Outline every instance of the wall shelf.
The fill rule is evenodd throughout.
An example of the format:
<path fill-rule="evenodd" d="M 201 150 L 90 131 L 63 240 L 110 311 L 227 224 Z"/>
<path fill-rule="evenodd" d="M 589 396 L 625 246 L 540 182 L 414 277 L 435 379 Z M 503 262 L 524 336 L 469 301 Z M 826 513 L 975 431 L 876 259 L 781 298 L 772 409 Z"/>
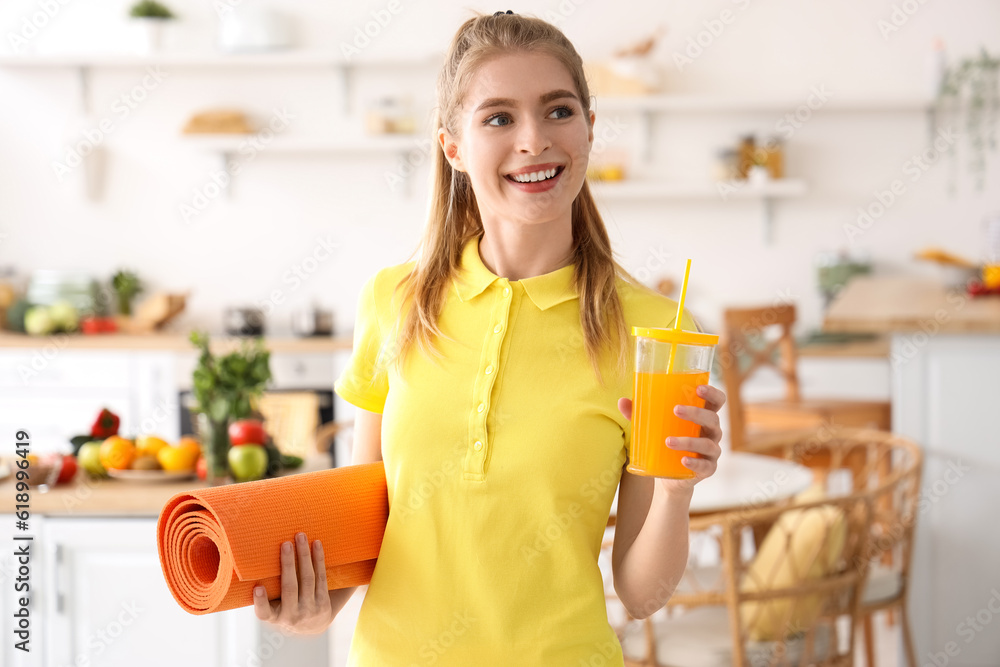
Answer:
<path fill-rule="evenodd" d="M 799 97 L 728 96 L 705 94 L 662 94 L 641 96 L 596 98 L 595 113 L 622 113 L 637 114 L 642 160 L 649 161 L 652 157 L 651 148 L 654 144 L 653 137 L 653 124 L 656 116 L 668 113 L 700 113 L 723 114 L 765 113 L 780 116 L 793 113 L 801 107 L 807 107 L 813 113 L 922 113 L 927 116 L 929 127 L 933 127 L 935 108 L 932 98 L 917 96 L 871 97 L 842 97 L 831 94 L 830 99 L 814 107 L 809 105 L 811 92 Z"/>
<path fill-rule="evenodd" d="M 329 51 L 294 49 L 288 50 L 234 54 L 218 52 L 188 53 L 164 53 L 148 55 L 137 55 L 125 53 L 64 54 L 0 54 L 0 67 L 141 67 L 153 65 L 184 67 L 367 67 L 410 67 L 439 64 L 444 56 L 438 54 L 411 58 L 369 58 L 345 59 L 341 54 Z"/>
<path fill-rule="evenodd" d="M 415 134 L 410 135 L 392 135 L 373 137 L 316 139 L 304 138 L 274 138 L 266 147 L 267 152 L 284 153 L 403 153 L 418 148 L 421 137 Z M 254 134 L 204 135 L 183 135 L 183 143 L 202 150 L 231 153 L 236 152 L 243 143 L 255 136 Z"/>
<path fill-rule="evenodd" d="M 707 112 L 730 113 L 759 112 L 763 113 L 778 112 L 790 112 L 801 106 L 806 105 L 809 95 L 797 97 L 769 97 L 727 96 L 704 94 L 658 94 L 654 95 L 627 97 L 605 97 L 596 99 L 596 111 L 627 111 L 651 113 L 674 112 Z M 923 112 L 932 106 L 932 99 L 914 96 L 910 97 L 862 98 L 843 98 L 831 95 L 830 100 L 811 110 L 834 112 L 897 112 L 904 111 Z"/>
<path fill-rule="evenodd" d="M 338 76 L 344 103 L 344 114 L 349 113 L 354 71 L 358 68 L 414 68 L 437 66 L 443 61 L 443 54 L 433 54 L 409 58 L 360 58 L 348 60 L 338 53 L 318 50 L 293 49 L 268 52 L 233 54 L 215 52 L 193 53 L 164 53 L 148 55 L 139 55 L 124 53 L 66 54 L 0 54 L 0 67 L 13 68 L 71 68 L 76 70 L 80 81 L 81 108 L 85 114 L 90 111 L 89 94 L 92 69 L 139 68 L 158 66 L 170 68 L 328 68 Z"/>
<path fill-rule="evenodd" d="M 734 182 L 730 185 L 736 189 L 726 193 L 719 188 L 726 184 L 707 182 L 678 182 L 643 180 L 615 182 L 592 182 L 590 186 L 595 195 L 608 200 L 665 199 L 715 199 L 723 202 L 732 199 L 788 198 L 803 196 L 806 192 L 805 182 L 799 179 L 779 179 L 765 182 L 757 185 L 746 182 Z"/>
<path fill-rule="evenodd" d="M 733 200 L 759 200 L 763 207 L 763 237 L 765 245 L 771 242 L 772 235 L 773 213 L 773 202 L 777 199 L 796 198 L 805 195 L 807 191 L 806 183 L 800 179 L 782 179 L 756 183 L 737 181 L 729 183 L 650 181 L 599 182 L 589 184 L 597 201 L 690 200 L 714 201 L 724 203 Z"/>
<path fill-rule="evenodd" d="M 397 155 L 402 162 L 412 150 L 421 150 L 420 135 L 407 135 L 390 135 L 375 137 L 337 138 L 277 137 L 268 142 L 257 154 L 268 153 L 278 155 L 325 155 L 354 154 Z M 235 159 L 242 148 L 257 135 L 251 134 L 211 135 L 199 135 L 182 135 L 182 144 L 197 150 L 218 153 L 223 172 L 231 160 Z M 399 177 L 404 181 L 400 192 L 404 197 L 410 192 L 410 179 L 407 172 Z M 229 197 L 232 193 L 232 175 L 225 189 Z"/>

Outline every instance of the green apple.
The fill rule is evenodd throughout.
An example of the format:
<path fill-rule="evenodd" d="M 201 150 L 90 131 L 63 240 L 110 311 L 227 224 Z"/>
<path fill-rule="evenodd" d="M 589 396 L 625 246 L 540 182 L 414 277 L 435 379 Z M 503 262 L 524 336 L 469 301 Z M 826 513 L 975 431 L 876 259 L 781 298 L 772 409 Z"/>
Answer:
<path fill-rule="evenodd" d="M 106 471 L 100 460 L 100 449 L 103 441 L 90 441 L 82 445 L 79 450 L 77 456 L 77 461 L 82 468 L 92 476 L 97 477 L 107 477 Z"/>
<path fill-rule="evenodd" d="M 49 313 L 48 307 L 44 306 L 33 306 L 27 310 L 24 316 L 24 324 L 26 333 L 33 335 L 47 335 L 53 333 L 57 328 L 56 323 Z"/>
<path fill-rule="evenodd" d="M 241 482 L 262 479 L 267 469 L 268 461 L 267 451 L 264 446 L 248 444 L 236 447 L 231 447 L 228 454 L 228 460 L 231 472 L 236 480 Z"/>

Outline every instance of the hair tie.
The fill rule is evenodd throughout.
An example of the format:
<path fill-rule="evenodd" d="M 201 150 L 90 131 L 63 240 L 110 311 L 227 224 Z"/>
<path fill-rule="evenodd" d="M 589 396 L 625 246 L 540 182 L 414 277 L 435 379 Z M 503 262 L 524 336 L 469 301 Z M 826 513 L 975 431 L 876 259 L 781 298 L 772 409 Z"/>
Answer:
<path fill-rule="evenodd" d="M 506 10 L 506 12 L 502 11 L 498 11 L 494 13 L 494 17 L 502 15 L 505 13 L 509 15 L 511 15 L 514 13 L 510 10 Z"/>

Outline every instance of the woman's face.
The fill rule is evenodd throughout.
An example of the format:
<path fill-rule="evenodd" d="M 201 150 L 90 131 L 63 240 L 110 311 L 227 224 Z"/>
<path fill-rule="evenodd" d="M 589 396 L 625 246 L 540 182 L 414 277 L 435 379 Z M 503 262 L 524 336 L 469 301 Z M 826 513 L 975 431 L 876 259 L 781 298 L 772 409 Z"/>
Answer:
<path fill-rule="evenodd" d="M 460 111 L 460 135 L 456 137 L 441 129 L 438 137 L 453 168 L 468 173 L 483 220 L 504 220 L 524 224 L 537 224 L 558 220 L 569 222 L 572 203 L 583 186 L 593 137 L 593 114 L 583 106 L 569 72 L 556 58 L 542 53 L 519 53 L 494 57 L 483 64 L 471 80 Z"/>

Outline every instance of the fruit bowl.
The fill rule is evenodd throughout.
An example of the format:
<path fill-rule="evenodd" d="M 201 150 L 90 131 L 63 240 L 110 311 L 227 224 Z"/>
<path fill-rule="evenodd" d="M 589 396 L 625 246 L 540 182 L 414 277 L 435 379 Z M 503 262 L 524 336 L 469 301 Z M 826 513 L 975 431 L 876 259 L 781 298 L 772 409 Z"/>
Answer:
<path fill-rule="evenodd" d="M 149 483 L 157 483 L 182 481 L 194 478 L 196 474 L 194 470 L 182 471 L 146 470 L 122 469 L 108 469 L 107 474 L 112 478 L 130 482 Z"/>

